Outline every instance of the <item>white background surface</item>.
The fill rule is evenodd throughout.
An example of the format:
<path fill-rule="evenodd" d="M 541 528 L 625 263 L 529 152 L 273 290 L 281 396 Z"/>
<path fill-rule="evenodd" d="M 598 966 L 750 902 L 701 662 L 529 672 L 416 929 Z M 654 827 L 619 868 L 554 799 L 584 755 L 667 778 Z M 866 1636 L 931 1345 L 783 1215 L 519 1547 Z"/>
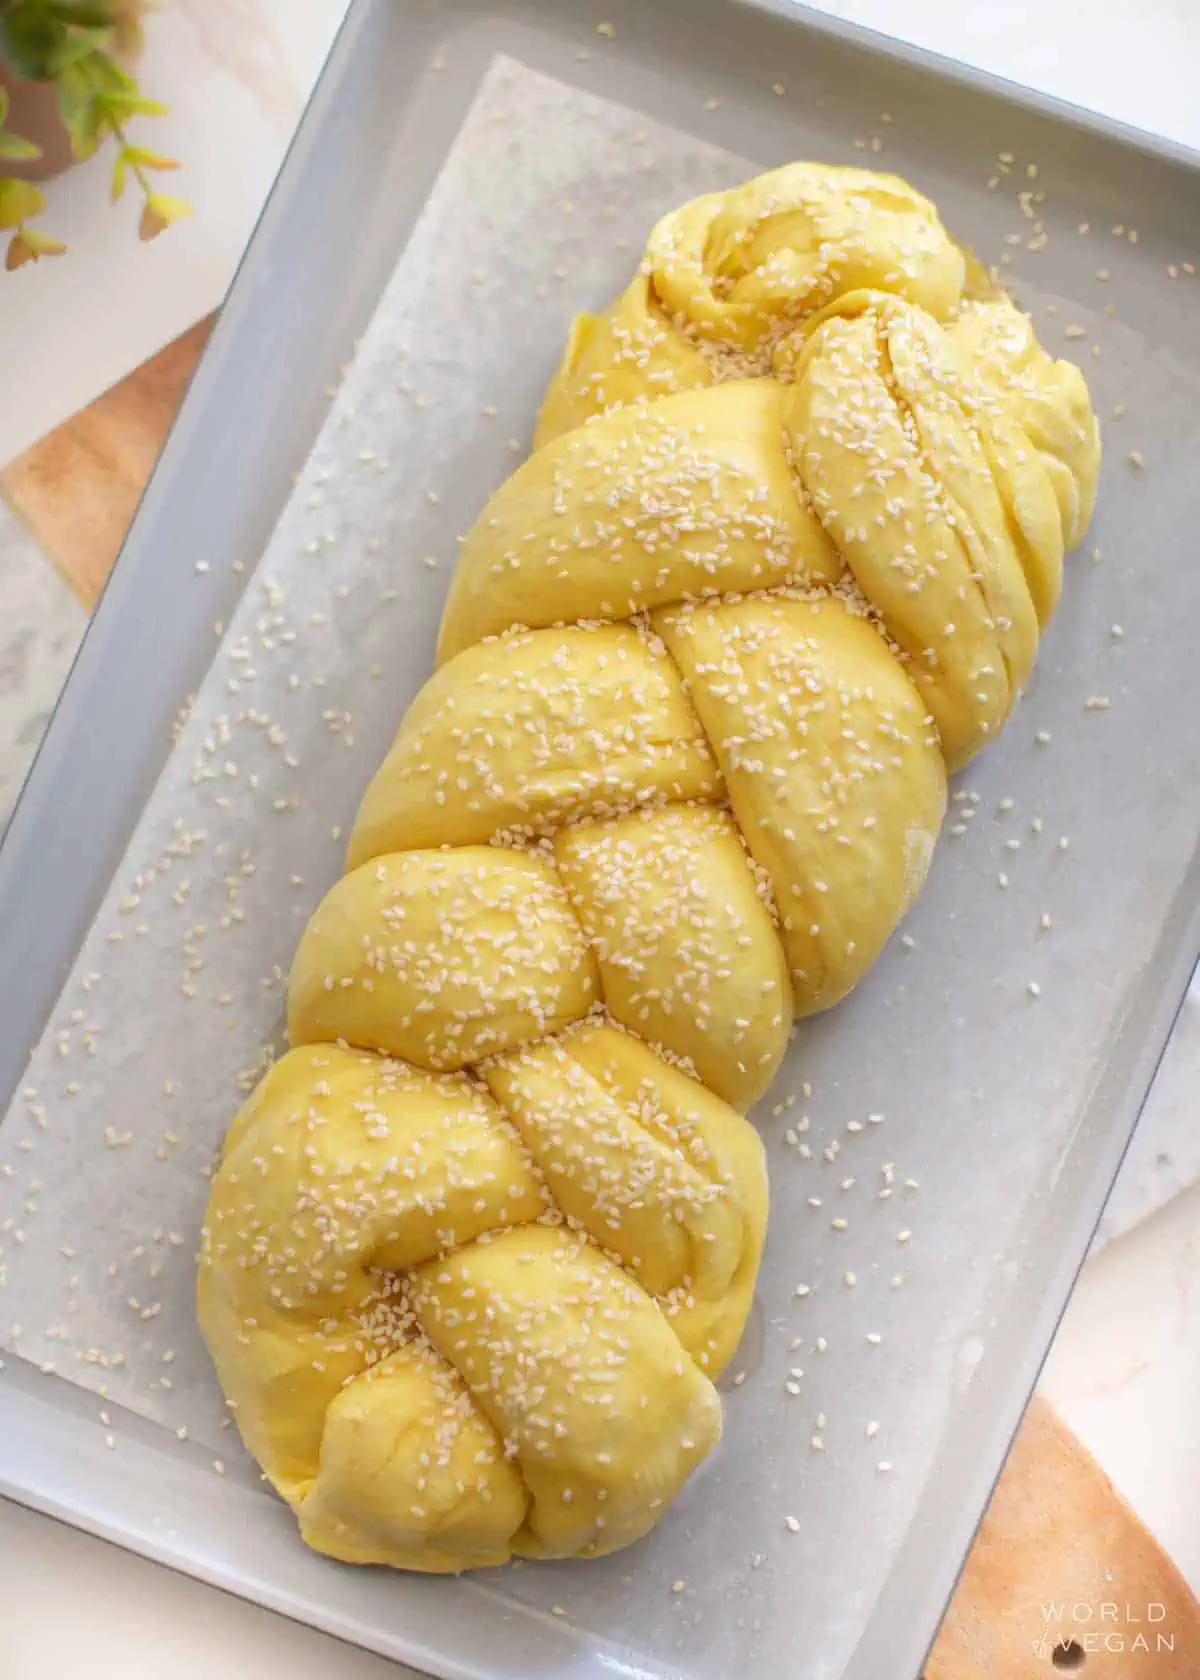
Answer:
<path fill-rule="evenodd" d="M 131 190 L 116 207 L 110 203 L 111 159 L 109 148 L 46 186 L 47 210 L 40 224 L 68 242 L 70 253 L 5 276 L 0 294 L 0 368 L 4 369 L 0 418 L 0 464 L 8 461 L 219 304 L 283 157 L 303 104 L 343 13 L 345 0 L 163 0 L 147 26 L 147 52 L 138 72 L 144 92 L 170 103 L 170 115 L 131 124 L 130 137 L 181 162 L 180 172 L 159 177 L 164 191 L 190 199 L 196 219 L 178 225 L 147 247 L 136 237 L 141 201 Z"/>
<path fill-rule="evenodd" d="M 73 173 L 52 188 L 50 221 L 74 243 L 71 258 L 6 280 L 0 317 L 0 359 L 6 392 L 21 391 L 21 402 L 0 402 L 0 461 L 17 452 L 218 303 L 342 10 L 341 0 L 168 0 L 153 25 L 144 81 L 175 108 L 155 142 L 187 160 L 179 188 L 196 203 L 197 219 L 145 250 L 135 242 L 136 211 L 112 215 L 103 163 Z M 229 1599 L 48 1521 L 0 1504 L 0 1675 L 5 1680 L 265 1680 L 285 1673 L 292 1680 L 366 1680 L 400 1672 L 386 1664 Z M 1200 1588 L 1200 1433 L 1194 1396 L 1200 1391 L 1200 1188 L 1195 1188 L 1089 1263 L 1047 1370 L 1044 1388 L 1196 1586 Z M 830 0 L 825 8 L 1200 148 L 1194 69 L 1200 62 L 1200 7 L 1190 0 L 1102 0 L 1085 10 L 1074 0 L 993 0 L 989 6 L 963 7 L 959 0 Z"/>

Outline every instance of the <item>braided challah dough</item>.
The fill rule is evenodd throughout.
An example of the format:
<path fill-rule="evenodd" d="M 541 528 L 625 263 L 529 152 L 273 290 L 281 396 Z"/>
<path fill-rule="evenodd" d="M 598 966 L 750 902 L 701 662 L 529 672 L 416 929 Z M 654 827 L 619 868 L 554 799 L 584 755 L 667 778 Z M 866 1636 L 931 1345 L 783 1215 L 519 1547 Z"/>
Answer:
<path fill-rule="evenodd" d="M 290 1051 L 263 1080 L 231 1127 L 212 1192 L 199 1275 L 199 1318 L 244 1439 L 316 1548 L 345 1560 L 443 1572 L 524 1556 L 600 1556 L 644 1535 L 719 1437 L 721 1410 L 713 1382 L 735 1350 L 753 1294 L 767 1211 L 762 1146 L 742 1114 L 770 1085 L 795 1018 L 830 1006 L 857 984 L 921 889 L 944 812 L 947 776 L 1000 730 L 1024 682 L 1096 492 L 1099 434 L 1079 371 L 1047 356 L 1014 306 L 988 289 L 922 197 L 894 177 L 796 164 L 665 217 L 630 288 L 600 317 L 581 316 L 541 412 L 536 453 L 492 498 L 463 548 L 442 621 L 438 670 L 413 703 L 358 813 L 345 874 L 312 916 L 289 978 Z"/>

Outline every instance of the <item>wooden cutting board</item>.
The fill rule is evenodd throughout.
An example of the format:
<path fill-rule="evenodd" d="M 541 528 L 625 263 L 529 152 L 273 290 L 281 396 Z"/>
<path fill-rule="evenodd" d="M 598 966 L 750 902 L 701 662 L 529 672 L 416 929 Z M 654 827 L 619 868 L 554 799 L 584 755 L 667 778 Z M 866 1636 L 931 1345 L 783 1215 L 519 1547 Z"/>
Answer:
<path fill-rule="evenodd" d="M 1180 1575 L 1095 1463 L 1045 1403 L 1036 1398 L 1027 1413 L 926 1667 L 924 1680 L 1048 1680 L 1071 1673 L 1096 1680 L 1200 1680 L 1200 1607 Z M 211 328 L 211 318 L 199 324 L 0 473 L 0 488 L 87 607 L 97 600 Z"/>
<path fill-rule="evenodd" d="M 26 524 L 89 610 L 98 599 L 209 334 L 212 316 L 196 325 L 0 472 L 0 491 Z"/>
<path fill-rule="evenodd" d="M 1086 1680 L 1196 1680 L 1200 1673 L 1200 1608 L 1185 1581 L 1096 1464 L 1045 1401 L 1035 1397 L 1024 1419 L 925 1669 L 925 1680 L 1047 1680 L 1071 1672 Z"/>

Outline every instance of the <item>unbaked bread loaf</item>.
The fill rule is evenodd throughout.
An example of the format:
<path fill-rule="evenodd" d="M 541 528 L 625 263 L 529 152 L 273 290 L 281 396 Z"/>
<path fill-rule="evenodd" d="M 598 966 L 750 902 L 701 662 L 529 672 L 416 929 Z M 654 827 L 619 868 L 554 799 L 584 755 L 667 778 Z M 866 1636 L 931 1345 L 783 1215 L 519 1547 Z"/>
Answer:
<path fill-rule="evenodd" d="M 199 1275 L 199 1317 L 242 1436 L 316 1548 L 346 1560 L 433 1571 L 500 1563 L 512 1556 L 598 1556 L 644 1535 L 719 1437 L 721 1407 L 713 1382 L 734 1352 L 750 1305 L 765 1229 L 766 1187 L 761 1146 L 743 1114 L 770 1085 L 796 1018 L 833 1005 L 860 980 L 922 887 L 945 808 L 946 777 L 999 731 L 1024 683 L 1096 490 L 1099 436 L 1079 371 L 1047 356 L 1014 306 L 985 288 L 924 198 L 893 177 L 798 164 L 665 217 L 630 288 L 599 318 L 581 317 L 542 409 L 536 452 L 491 499 L 462 550 L 443 618 L 436 673 L 417 697 L 360 808 L 344 876 L 313 914 L 289 978 L 290 1049 L 234 1121 L 213 1186 Z"/>

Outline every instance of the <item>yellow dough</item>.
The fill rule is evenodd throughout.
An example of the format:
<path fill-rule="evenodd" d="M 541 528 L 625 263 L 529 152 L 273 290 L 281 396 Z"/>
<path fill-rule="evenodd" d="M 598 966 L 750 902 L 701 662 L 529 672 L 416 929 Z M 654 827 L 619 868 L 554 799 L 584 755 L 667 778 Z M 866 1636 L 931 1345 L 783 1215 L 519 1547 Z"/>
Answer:
<path fill-rule="evenodd" d="M 1100 436 L 1081 373 L 1044 352 L 1025 319 L 950 239 L 928 200 L 891 176 L 799 163 L 683 207 L 657 225 L 636 278 L 606 312 L 579 318 L 542 410 L 536 452 L 491 499 L 463 546 L 444 612 L 435 673 L 413 703 L 358 812 L 344 875 L 311 917 L 288 980 L 289 1052 L 260 1083 L 231 1127 L 212 1187 L 198 1278 L 199 1320 L 242 1437 L 316 1549 L 346 1561 L 442 1573 L 529 1557 L 600 1557 L 647 1534 L 721 1434 L 716 1379 L 737 1350 L 765 1239 L 767 1188 L 760 1140 L 743 1115 L 770 1086 L 796 1019 L 833 1005 L 860 981 L 922 888 L 946 805 L 946 778 L 1000 731 L 1020 693 L 1095 498 Z"/>
<path fill-rule="evenodd" d="M 562 364 L 542 406 L 536 440 L 539 445 L 600 412 L 768 370 L 774 337 L 838 296 L 861 287 L 891 292 L 945 320 L 957 308 L 967 286 L 967 261 L 942 226 L 933 205 L 900 178 L 871 171 L 797 163 L 766 173 L 731 191 L 704 196 L 667 215 L 654 227 L 639 274 L 606 312 L 576 318 Z"/>

